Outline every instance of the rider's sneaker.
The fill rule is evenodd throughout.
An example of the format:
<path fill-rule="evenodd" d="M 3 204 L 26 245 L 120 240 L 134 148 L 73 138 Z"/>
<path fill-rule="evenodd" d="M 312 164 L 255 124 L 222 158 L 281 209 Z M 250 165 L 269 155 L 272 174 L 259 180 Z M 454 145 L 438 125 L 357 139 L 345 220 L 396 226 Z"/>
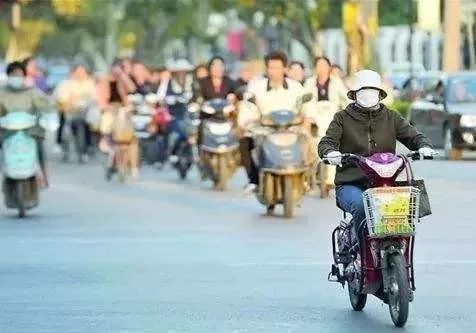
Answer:
<path fill-rule="evenodd" d="M 53 154 L 58 155 L 62 154 L 63 152 L 63 150 L 61 146 L 57 144 L 55 145 L 54 145 L 52 150 Z"/>
<path fill-rule="evenodd" d="M 138 180 L 139 178 L 139 172 L 138 168 L 135 168 L 131 169 L 131 178 L 134 180 Z"/>
<path fill-rule="evenodd" d="M 171 155 L 169 158 L 169 162 L 173 164 L 178 162 L 179 159 L 178 156 L 174 155 Z"/>
<path fill-rule="evenodd" d="M 110 181 L 111 180 L 113 175 L 115 171 L 114 168 L 110 167 L 111 168 L 107 168 L 106 171 L 105 177 L 107 181 Z"/>
<path fill-rule="evenodd" d="M 81 155 L 79 159 L 79 163 L 84 164 L 82 163 L 87 163 L 89 160 L 89 156 L 88 154 L 85 154 Z"/>
<path fill-rule="evenodd" d="M 257 191 L 257 185 L 252 183 L 250 183 L 246 185 L 243 191 L 243 194 L 246 195 L 253 193 Z"/>

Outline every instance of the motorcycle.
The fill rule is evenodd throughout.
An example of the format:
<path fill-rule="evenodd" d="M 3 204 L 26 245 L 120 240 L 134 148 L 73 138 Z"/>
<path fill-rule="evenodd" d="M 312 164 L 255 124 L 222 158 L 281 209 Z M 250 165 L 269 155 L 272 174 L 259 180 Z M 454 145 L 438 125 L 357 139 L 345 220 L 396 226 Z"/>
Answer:
<path fill-rule="evenodd" d="M 316 104 L 315 113 L 310 117 L 311 121 L 311 134 L 316 144 L 316 146 L 325 134 L 335 114 L 338 110 L 336 105 L 328 101 L 317 101 Z M 318 186 L 320 191 L 320 197 L 323 199 L 329 197 L 329 193 L 334 187 L 334 182 L 336 167 L 334 166 L 328 165 L 319 160 L 312 172 L 312 177 L 311 184 L 314 184 Z"/>
<path fill-rule="evenodd" d="M 262 135 L 262 143 L 258 147 L 254 154 L 255 162 L 259 167 L 259 185 L 257 195 L 258 200 L 267 207 L 267 214 L 270 215 L 274 212 L 275 205 L 282 204 L 284 209 L 284 215 L 287 219 L 293 217 L 295 208 L 297 204 L 306 192 L 306 188 L 305 183 L 308 177 L 309 171 L 309 166 L 306 166 L 304 156 L 304 148 L 306 145 L 306 138 L 304 134 L 298 133 L 289 128 L 293 126 L 301 125 L 304 121 L 303 117 L 290 110 L 277 110 L 261 118 L 261 126 L 271 131 Z M 297 110 L 301 110 L 303 104 L 310 101 L 313 95 L 307 94 L 298 100 L 296 107 Z"/>
<path fill-rule="evenodd" d="M 5 132 L 5 137 L 2 144 L 3 158 L 3 171 L 4 175 L 3 184 L 3 191 L 6 208 L 17 209 L 20 218 L 26 217 L 26 211 L 35 208 L 39 203 L 39 194 L 37 174 L 40 172 L 39 155 L 37 143 L 36 139 L 29 134 L 29 130 L 38 124 L 45 129 L 55 131 L 59 125 L 56 115 L 44 115 L 38 120 L 37 116 L 27 112 L 18 111 L 9 113 L 0 119 L 0 126 Z"/>
<path fill-rule="evenodd" d="M 233 175 L 240 163 L 239 144 L 237 135 L 229 115 L 236 109 L 233 105 L 229 104 L 227 100 L 223 99 L 214 99 L 204 103 L 201 109 L 207 116 L 203 123 L 201 137 L 201 143 L 199 148 L 200 164 L 200 169 L 203 180 L 210 179 L 214 182 L 214 188 L 219 191 L 224 191 L 228 181 Z"/>
<path fill-rule="evenodd" d="M 76 154 L 78 163 L 82 164 L 88 161 L 88 141 L 87 136 L 90 135 L 87 120 L 90 108 L 93 107 L 92 103 L 87 101 L 83 101 L 78 103 L 73 111 L 64 113 L 65 122 L 62 131 L 62 140 L 63 162 L 70 162 L 72 154 Z"/>
<path fill-rule="evenodd" d="M 332 233 L 332 245 L 334 261 L 327 280 L 340 283 L 344 286 L 347 282 L 350 302 L 354 311 L 362 311 L 366 304 L 368 294 L 374 295 L 389 305 L 389 310 L 394 326 L 403 327 L 407 321 L 409 310 L 409 302 L 413 301 L 415 288 L 415 280 L 413 256 L 415 241 L 415 226 L 419 220 L 420 192 L 418 188 L 412 186 L 413 176 L 411 161 L 420 159 L 419 153 L 415 152 L 406 155 L 396 155 L 389 153 L 378 153 L 366 158 L 351 154 L 342 154 L 342 165 L 356 165 L 364 171 L 370 182 L 370 188 L 363 193 L 363 197 L 366 214 L 366 220 L 354 227 L 352 221 L 347 220 L 344 212 L 344 219 Z M 397 186 L 396 179 L 405 169 L 409 186 Z M 357 234 L 352 235 L 356 229 Z"/>
<path fill-rule="evenodd" d="M 126 107 L 118 107 L 111 138 L 111 149 L 109 153 L 109 158 L 112 162 L 113 168 L 118 174 L 119 182 L 125 182 L 129 175 L 133 175 L 133 169 L 138 167 L 139 151 L 135 128 L 134 124 L 132 120 L 131 110 Z M 112 175 L 108 169 L 106 172 L 106 179 L 109 181 Z"/>
<path fill-rule="evenodd" d="M 160 160 L 159 146 L 156 134 L 151 131 L 151 126 L 154 121 L 154 117 L 157 110 L 156 105 L 158 102 L 157 94 L 149 94 L 145 96 L 139 94 L 129 95 L 129 101 L 132 105 L 134 111 L 131 117 L 134 127 L 135 137 L 138 139 L 141 159 L 150 165 Z"/>
<path fill-rule="evenodd" d="M 170 142 L 169 146 L 173 148 L 173 152 L 176 157 L 174 160 L 171 160 L 172 165 L 178 172 L 180 179 L 185 179 L 195 160 L 193 150 L 193 146 L 189 138 L 194 126 L 190 116 L 193 112 L 188 109 L 187 105 L 192 97 L 192 94 L 184 93 L 181 95 L 172 95 L 166 96 L 165 101 L 168 106 L 178 106 L 186 109 L 183 118 L 179 119 L 174 115 L 172 114 Z"/>

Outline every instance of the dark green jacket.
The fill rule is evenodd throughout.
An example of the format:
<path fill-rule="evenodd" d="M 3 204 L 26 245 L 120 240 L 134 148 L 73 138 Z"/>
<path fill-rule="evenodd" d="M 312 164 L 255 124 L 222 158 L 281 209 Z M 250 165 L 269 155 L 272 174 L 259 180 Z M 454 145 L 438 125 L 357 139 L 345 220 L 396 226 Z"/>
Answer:
<path fill-rule="evenodd" d="M 398 112 L 392 111 L 387 108 L 382 104 L 379 109 L 373 110 L 365 110 L 352 103 L 347 106 L 344 110 L 337 113 L 330 125 L 325 135 L 320 142 L 318 146 L 319 156 L 323 157 L 332 151 L 338 151 L 342 153 L 351 153 L 359 155 L 368 156 L 380 152 L 390 152 L 395 153 L 397 140 L 411 150 L 417 150 L 424 146 L 432 146 L 428 138 L 418 131 L 403 118 Z M 335 180 L 336 185 L 349 184 L 361 185 L 365 187 L 367 183 L 367 179 L 361 170 L 355 166 L 338 167 Z"/>

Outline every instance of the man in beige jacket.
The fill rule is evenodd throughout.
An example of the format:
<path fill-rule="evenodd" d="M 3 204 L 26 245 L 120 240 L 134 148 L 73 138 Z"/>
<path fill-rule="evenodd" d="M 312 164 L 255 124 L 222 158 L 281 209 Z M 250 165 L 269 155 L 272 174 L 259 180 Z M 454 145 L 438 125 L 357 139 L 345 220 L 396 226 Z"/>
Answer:
<path fill-rule="evenodd" d="M 245 131 L 250 125 L 259 127 L 259 120 L 270 112 L 282 109 L 291 110 L 298 112 L 309 113 L 305 111 L 308 103 L 304 105 L 302 110 L 296 110 L 296 101 L 306 93 L 301 84 L 294 80 L 285 77 L 287 63 L 287 59 L 286 55 L 280 52 L 269 53 L 265 58 L 267 77 L 254 81 L 248 85 L 248 92 L 254 96 L 254 103 L 243 101 L 239 108 L 238 117 L 238 124 L 241 129 Z M 250 192 L 255 189 L 259 179 L 257 166 L 253 162 L 251 156 L 251 151 L 254 147 L 254 138 L 250 136 L 245 136 L 242 140 L 246 140 L 246 149 L 242 150 L 243 159 L 251 164 L 248 171 L 249 183 L 244 192 Z M 315 159 L 317 149 L 312 149 L 310 144 L 305 157 L 305 159 L 309 164 Z"/>

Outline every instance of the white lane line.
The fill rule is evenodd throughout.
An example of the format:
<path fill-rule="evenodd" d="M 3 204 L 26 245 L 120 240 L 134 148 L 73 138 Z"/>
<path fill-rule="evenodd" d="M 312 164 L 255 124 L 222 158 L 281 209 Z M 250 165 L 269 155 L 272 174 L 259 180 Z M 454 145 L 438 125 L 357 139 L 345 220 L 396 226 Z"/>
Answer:
<path fill-rule="evenodd" d="M 322 262 L 324 261 L 300 262 L 299 261 L 293 262 L 288 262 L 282 261 L 284 262 L 244 262 L 228 263 L 225 265 L 232 267 L 239 267 L 262 266 L 291 266 L 289 267 L 298 266 L 328 266 L 333 263 L 330 261 Z M 476 265 L 476 260 L 443 260 L 439 261 L 415 261 L 415 265 L 432 265 L 436 266 L 455 265 Z"/>

